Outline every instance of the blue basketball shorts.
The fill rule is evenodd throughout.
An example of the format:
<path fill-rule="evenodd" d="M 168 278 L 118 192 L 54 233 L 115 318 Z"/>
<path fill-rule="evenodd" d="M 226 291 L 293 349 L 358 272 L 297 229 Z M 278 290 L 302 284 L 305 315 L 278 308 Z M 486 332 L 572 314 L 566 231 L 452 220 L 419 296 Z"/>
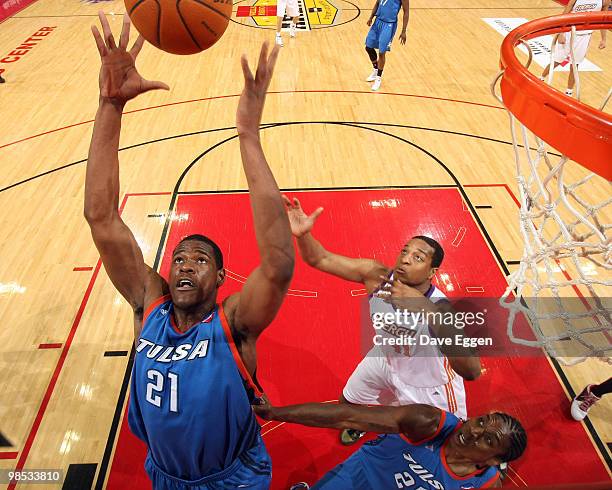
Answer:
<path fill-rule="evenodd" d="M 351 457 L 328 472 L 312 487 L 312 490 L 369 490 L 372 488 L 369 483 L 366 475 L 363 469 L 363 465 L 360 459 L 354 453 Z"/>
<path fill-rule="evenodd" d="M 221 472 L 191 481 L 174 477 L 166 473 L 156 465 L 148 454 L 145 463 L 145 469 L 152 482 L 152 489 L 157 490 L 230 490 L 242 489 L 253 490 L 268 490 L 270 486 L 272 473 L 271 460 L 262 439 L 259 435 L 257 443 L 233 462 L 230 466 Z"/>
<path fill-rule="evenodd" d="M 390 23 L 382 21 L 377 18 L 371 26 L 366 38 L 366 46 L 374 49 L 378 49 L 380 53 L 383 53 L 391 50 L 391 44 L 397 28 L 397 22 Z"/>

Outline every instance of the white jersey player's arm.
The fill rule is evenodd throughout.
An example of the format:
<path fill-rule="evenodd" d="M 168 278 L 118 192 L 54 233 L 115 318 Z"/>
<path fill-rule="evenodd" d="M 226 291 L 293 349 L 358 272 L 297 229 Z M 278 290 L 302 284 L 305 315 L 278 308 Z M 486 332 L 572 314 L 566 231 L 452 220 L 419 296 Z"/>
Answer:
<path fill-rule="evenodd" d="M 372 259 L 354 258 L 345 256 L 331 252 L 323 247 L 321 243 L 313 237 L 311 233 L 308 233 L 297 239 L 298 247 L 302 258 L 309 265 L 315 268 L 347 280 L 365 284 L 373 277 L 378 278 L 378 276 L 387 274 L 389 270 L 386 266 Z"/>
<path fill-rule="evenodd" d="M 294 197 L 290 199 L 285 195 L 283 198 L 289 219 L 292 233 L 296 239 L 301 257 L 310 266 L 350 281 L 363 283 L 368 288 L 377 286 L 380 282 L 379 275 L 386 275 L 389 271 L 387 267 L 373 259 L 352 258 L 333 253 L 328 250 L 313 236 L 311 232 L 317 219 L 323 213 L 323 208 L 319 207 L 309 215 L 304 212 L 298 199 Z M 371 285 L 371 278 L 377 279 L 376 285 Z"/>
<path fill-rule="evenodd" d="M 479 356 L 472 348 L 463 346 L 456 341 L 457 335 L 465 335 L 465 331 L 452 325 L 448 325 L 443 322 L 437 323 L 435 320 L 436 316 L 434 314 L 434 321 L 430 322 L 429 326 L 433 333 L 439 338 L 451 338 L 450 346 L 442 346 L 441 351 L 448 359 L 452 369 L 464 379 L 470 381 L 476 380 L 481 375 L 481 365 Z M 455 318 L 453 309 L 447 301 L 441 301 L 434 304 L 434 308 L 438 311 L 444 314 L 449 312 L 453 313 L 453 318 Z"/>

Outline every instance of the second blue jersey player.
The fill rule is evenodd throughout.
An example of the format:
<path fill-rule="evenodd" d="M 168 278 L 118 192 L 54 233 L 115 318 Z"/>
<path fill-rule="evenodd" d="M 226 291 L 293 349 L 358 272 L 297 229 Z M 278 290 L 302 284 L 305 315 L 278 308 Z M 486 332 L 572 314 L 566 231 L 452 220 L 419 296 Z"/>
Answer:
<path fill-rule="evenodd" d="M 366 50 L 369 56 L 373 66 L 373 71 L 365 81 L 373 82 L 371 89 L 375 91 L 379 90 L 381 84 L 383 71 L 386 60 L 386 52 L 390 51 L 392 41 L 396 32 L 400 7 L 403 8 L 403 18 L 402 29 L 399 37 L 401 45 L 406 43 L 406 33 L 409 17 L 409 0 L 377 0 L 372 10 L 371 14 L 366 25 L 371 26 L 366 39 Z M 373 22 L 374 16 L 377 19 Z"/>
<path fill-rule="evenodd" d="M 135 61 L 144 42 L 141 36 L 128 51 L 130 21 L 125 15 L 120 40 L 116 43 L 106 18 L 100 13 L 103 34 L 94 27 L 93 33 L 101 58 L 99 107 L 96 115 L 86 172 L 84 211 L 96 246 L 112 283 L 133 308 L 136 344 L 129 410 L 129 424 L 133 432 L 147 444 L 148 452 L 145 467 L 155 490 L 235 489 L 244 488 L 263 490 L 269 488 L 271 477 L 271 462 L 261 438 L 259 425 L 249 405 L 261 394 L 255 382 L 257 338 L 275 317 L 287 292 L 294 268 L 294 251 L 289 223 L 277 185 L 264 156 L 259 137 L 259 128 L 266 94 L 278 54 L 277 46 L 268 57 L 267 45 L 262 47 L 256 74 L 252 74 L 246 58 L 242 59 L 244 86 L 238 106 L 236 123 L 244 172 L 248 183 L 260 263 L 250 274 L 241 290 L 218 304 L 217 293 L 225 278 L 222 252 L 212 240 L 202 235 L 191 235 L 182 239 L 173 252 L 168 280 L 146 265 L 140 247 L 118 212 L 119 184 L 118 148 L 123 108 L 127 101 L 149 90 L 169 88 L 164 83 L 144 80 L 135 68 Z"/>
<path fill-rule="evenodd" d="M 377 439 L 366 443 L 350 457 L 327 473 L 313 488 L 323 490 L 366 490 L 399 489 L 460 490 L 502 487 L 497 465 L 515 460 L 522 455 L 527 445 L 527 437 L 524 429 L 518 420 L 504 413 L 496 412 L 462 421 L 450 413 L 428 405 L 418 404 L 390 407 L 368 407 L 344 404 L 310 403 L 281 407 L 272 407 L 264 397 L 254 410 L 265 419 L 313 426 L 343 429 L 349 428 L 384 433 Z M 305 482 L 293 488 L 309 488 Z"/>

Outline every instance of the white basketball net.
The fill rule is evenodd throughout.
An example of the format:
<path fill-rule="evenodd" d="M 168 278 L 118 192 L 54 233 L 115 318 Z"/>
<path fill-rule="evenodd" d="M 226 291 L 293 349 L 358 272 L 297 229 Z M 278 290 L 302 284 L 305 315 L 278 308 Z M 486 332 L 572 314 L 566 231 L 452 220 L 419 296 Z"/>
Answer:
<path fill-rule="evenodd" d="M 545 348 L 548 353 L 565 364 L 576 364 L 590 356 L 608 359 L 612 347 L 611 295 L 612 277 L 612 241 L 610 237 L 612 202 L 609 182 L 559 154 L 521 124 L 509 111 L 520 198 L 520 230 L 524 246 L 519 268 L 508 277 L 509 284 L 499 303 L 509 310 L 507 329 L 509 338 L 517 344 Z M 530 322 L 532 331 L 522 335 L 515 332 L 521 314 Z M 577 67 L 573 64 L 576 81 L 576 98 L 580 99 L 580 85 Z M 493 94 L 503 105 L 503 100 L 495 94 L 495 87 L 502 74 L 501 72 L 492 85 Z M 612 93 L 612 88 L 600 107 L 603 110 Z M 575 28 L 572 28 L 570 47 L 574 44 Z M 551 85 L 554 70 L 551 69 L 547 81 Z M 528 67 L 532 59 L 531 50 L 524 42 L 529 51 Z"/>

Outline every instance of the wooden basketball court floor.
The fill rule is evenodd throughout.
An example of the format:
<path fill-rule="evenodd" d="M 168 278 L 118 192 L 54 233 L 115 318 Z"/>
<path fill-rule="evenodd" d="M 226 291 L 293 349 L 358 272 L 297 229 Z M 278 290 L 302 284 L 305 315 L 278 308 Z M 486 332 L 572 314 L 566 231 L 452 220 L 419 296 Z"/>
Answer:
<path fill-rule="evenodd" d="M 131 311 L 106 278 L 82 214 L 85 161 L 97 102 L 99 58 L 89 31 L 99 8 L 109 14 L 112 28 L 120 29 L 123 1 L 39 0 L 0 24 L 0 55 L 5 58 L 36 33 L 48 32 L 10 62 L 0 62 L 7 83 L 0 86 L 0 197 L 3 240 L 0 246 L 0 312 L 5 326 L 0 332 L 0 430 L 12 445 L 0 449 L 0 469 L 61 469 L 67 474 L 65 488 L 103 488 L 108 483 L 123 415 L 125 375 L 132 343 Z M 489 85 L 497 70 L 501 37 L 482 18 L 537 18 L 561 12 L 561 6 L 549 0 L 412 0 L 407 46 L 395 42 L 386 66 L 380 93 L 371 93 L 364 79 L 371 69 L 363 45 L 371 3 L 360 0 L 318 0 L 314 7 L 337 8 L 332 26 L 313 23 L 293 41 L 286 37 L 267 101 L 262 138 L 268 159 L 281 189 L 313 192 L 306 200 L 316 206 L 318 191 L 381 192 L 375 201 L 386 207 L 397 189 L 456 189 L 484 246 L 472 255 L 464 252 L 463 266 L 477 270 L 487 252 L 501 276 L 514 269 L 523 249 L 518 226 L 514 164 L 507 116 L 490 94 Z M 146 78 L 164 80 L 172 90 L 145 94 L 127 105 L 121 142 L 122 215 L 133 230 L 149 264 L 161 265 L 165 241 L 175 225 L 206 223 L 206 211 L 180 212 L 176 197 L 197 194 L 227 196 L 226 210 L 237 204 L 246 186 L 234 130 L 235 109 L 242 86 L 239 57 L 244 51 L 253 59 L 263 39 L 273 40 L 273 32 L 237 17 L 219 43 L 203 54 L 178 58 L 145 45 L 137 66 Z M 527 459 L 504 485 L 511 486 L 610 479 L 611 400 L 603 398 L 583 424 L 568 421 L 569 400 L 587 384 L 604 381 L 612 372 L 610 365 L 592 359 L 573 367 L 563 367 L 553 360 L 544 361 L 555 391 L 549 417 L 558 417 L 560 430 L 574 425 L 592 449 L 580 468 L 596 468 L 597 478 L 586 473 L 530 475 Z M 311 401 L 313 375 L 303 368 L 300 381 L 280 391 L 275 357 L 290 363 L 275 335 L 283 336 L 278 327 L 269 333 L 259 361 L 274 402 Z M 583 74 L 584 101 L 596 105 L 610 85 L 612 68 L 611 46 L 600 52 L 593 42 L 587 58 L 603 70 Z M 321 226 L 330 229 L 329 236 L 367 236 L 368 232 L 340 197 L 326 209 Z M 298 463 L 317 441 L 307 430 L 297 430 L 295 465 L 272 456 L 279 471 L 299 478 Z M 442 192 L 421 215 L 435 233 L 445 228 L 435 211 L 449 205 Z M 497 364 L 492 360 L 478 383 L 512 399 L 514 386 L 490 382 Z M 335 370 L 336 397 L 351 369 L 323 359 L 326 369 Z M 369 249 L 363 245 L 346 251 L 392 258 L 396 248 Z M 205 229 L 237 254 L 243 239 L 224 231 L 221 238 Z M 291 287 L 296 290 L 310 290 L 302 263 Z M 474 401 L 481 411 L 499 394 L 480 389 L 482 397 Z M 238 232 L 251 228 L 247 212 L 232 221 Z M 549 444 L 552 468 L 557 456 L 551 438 L 531 443 Z M 609 185 L 593 187 L 594 196 L 609 195 Z M 275 477 L 275 488 L 286 488 L 287 481 Z M 132 484 L 114 483 L 113 488 L 142 488 Z M 315 344 L 306 354 L 322 359 Z M 354 367 L 360 353 L 346 352 Z M 248 269 L 235 269 L 237 283 Z M 327 470 L 319 459 L 317 471 Z M 21 483 L 18 488 L 39 487 Z"/>

